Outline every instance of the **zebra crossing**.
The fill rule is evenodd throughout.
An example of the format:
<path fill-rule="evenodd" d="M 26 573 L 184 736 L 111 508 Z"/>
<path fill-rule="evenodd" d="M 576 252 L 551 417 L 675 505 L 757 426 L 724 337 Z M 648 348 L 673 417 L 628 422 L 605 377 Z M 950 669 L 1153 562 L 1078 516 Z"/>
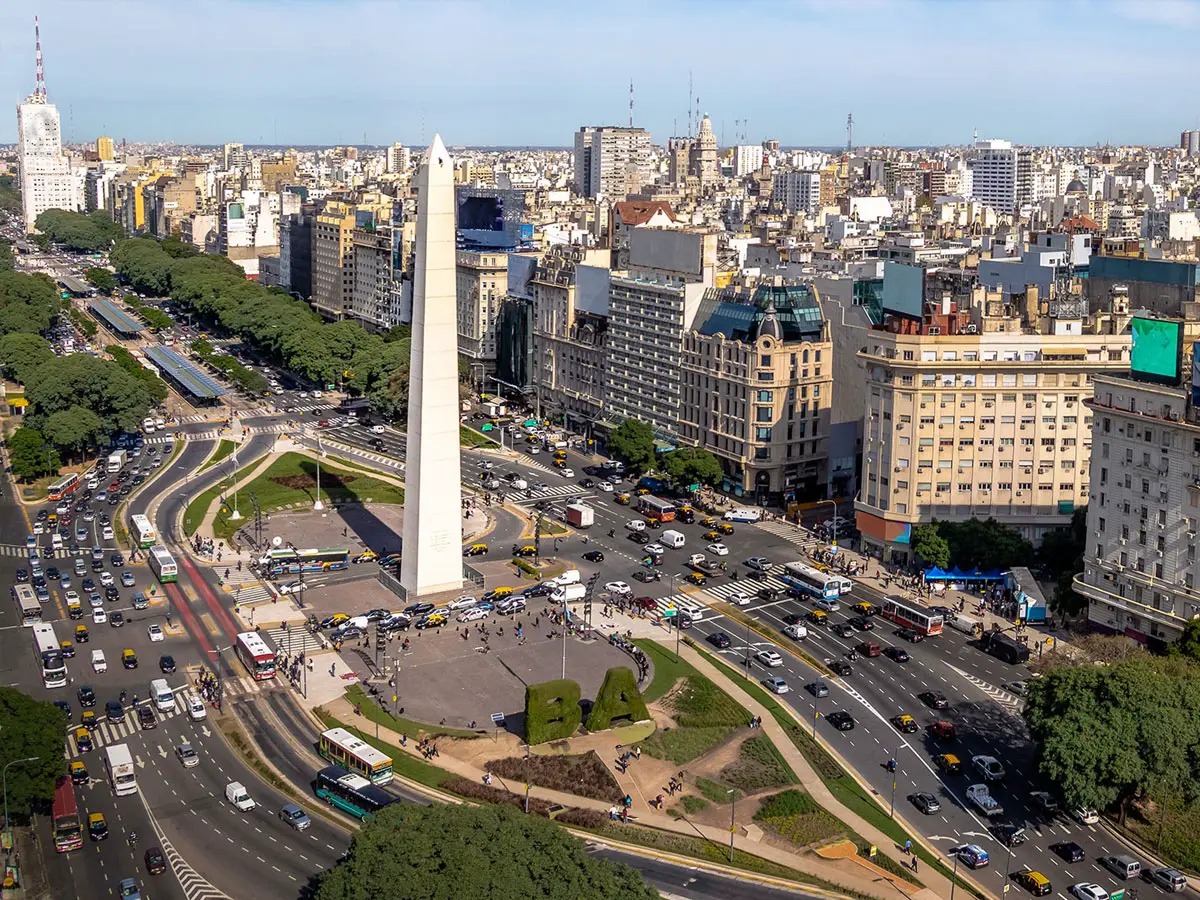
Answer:
<path fill-rule="evenodd" d="M 822 545 L 822 541 L 810 533 L 788 522 L 780 521 L 762 521 L 754 524 L 759 528 L 776 536 L 781 537 L 800 548 L 807 548 Z"/>
<path fill-rule="evenodd" d="M 233 585 L 232 589 L 235 597 L 235 602 L 242 605 L 249 605 L 274 601 L 274 596 L 268 587 L 260 582 L 250 584 Z"/>
<path fill-rule="evenodd" d="M 703 600 L 707 594 L 709 598 L 729 603 L 730 598 L 736 594 L 743 594 L 753 599 L 765 586 L 780 592 L 786 592 L 789 586 L 778 577 L 770 575 L 764 579 L 744 579 L 737 581 L 725 581 L 717 584 L 707 585 L 700 593 L 687 595 L 694 599 L 698 596 Z"/>
<path fill-rule="evenodd" d="M 269 629 L 267 633 L 278 651 L 293 657 L 301 653 L 309 654 L 326 649 L 326 644 L 319 636 L 312 633 L 305 627 L 299 626 L 287 629 L 279 628 Z"/>
<path fill-rule="evenodd" d="M 508 494 L 508 500 L 514 504 L 523 506 L 535 504 L 541 501 L 549 499 L 562 499 L 573 495 L 590 496 L 588 492 L 584 491 L 576 485 L 570 484 L 562 484 L 560 485 L 551 485 L 542 489 L 532 489 L 527 492 L 521 492 L 513 491 Z M 503 486 L 500 490 L 504 490 Z"/>
<path fill-rule="evenodd" d="M 0 544 L 0 556 L 21 557 L 28 558 L 29 549 L 22 545 Z"/>
<path fill-rule="evenodd" d="M 97 750 L 104 746 L 114 744 L 131 737 L 142 730 L 137 723 L 135 707 L 129 706 L 122 720 L 114 722 L 101 718 L 102 713 L 97 714 L 98 724 L 90 732 L 91 739 Z M 183 714 L 189 698 L 185 693 L 181 692 L 177 695 L 176 706 L 169 713 L 158 710 L 152 706 L 147 707 L 154 710 L 157 719 L 166 720 Z M 68 730 L 66 745 L 68 759 L 77 759 L 87 754 L 81 754 L 72 736 L 77 726 L 73 725 Z M 151 704 L 147 699 L 142 705 Z"/>
<path fill-rule="evenodd" d="M 177 440 L 191 440 L 195 441 L 216 439 L 222 435 L 222 430 L 218 427 L 202 432 L 179 432 L 174 434 L 162 433 L 149 436 L 144 439 L 144 443 L 148 445 L 172 443 Z M 244 430 L 244 434 L 251 435 L 274 433 L 281 433 L 296 430 L 283 422 L 277 422 L 265 425 L 248 426 Z M 224 432 L 227 436 L 230 432 Z"/>

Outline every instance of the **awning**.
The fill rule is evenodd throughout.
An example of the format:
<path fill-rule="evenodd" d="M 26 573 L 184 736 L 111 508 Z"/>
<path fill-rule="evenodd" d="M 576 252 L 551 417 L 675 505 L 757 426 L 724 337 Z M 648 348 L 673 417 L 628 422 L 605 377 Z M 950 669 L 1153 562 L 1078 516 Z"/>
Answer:
<path fill-rule="evenodd" d="M 1087 354 L 1086 348 L 1080 347 L 1045 347 L 1042 351 L 1043 356 L 1051 356 L 1081 358 L 1086 358 Z"/>

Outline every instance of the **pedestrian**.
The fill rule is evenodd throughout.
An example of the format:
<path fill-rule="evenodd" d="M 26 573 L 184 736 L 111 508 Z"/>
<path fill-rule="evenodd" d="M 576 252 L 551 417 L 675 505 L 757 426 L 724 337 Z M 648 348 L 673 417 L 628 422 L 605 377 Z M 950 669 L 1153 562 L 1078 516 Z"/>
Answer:
<path fill-rule="evenodd" d="M 912 843 L 911 839 L 906 840 L 904 850 L 906 854 L 912 854 Z"/>
<path fill-rule="evenodd" d="M 640 761 L 641 753 L 640 746 L 636 746 L 633 751 L 634 758 Z"/>
<path fill-rule="evenodd" d="M 483 784 L 490 786 L 492 782 L 492 777 L 490 772 L 485 772 L 483 779 Z"/>
<path fill-rule="evenodd" d="M 914 855 L 911 861 L 912 870 L 915 874 L 918 870 L 918 858 Z"/>
<path fill-rule="evenodd" d="M 336 663 L 331 663 L 330 669 L 330 673 L 331 677 L 336 677 Z"/>

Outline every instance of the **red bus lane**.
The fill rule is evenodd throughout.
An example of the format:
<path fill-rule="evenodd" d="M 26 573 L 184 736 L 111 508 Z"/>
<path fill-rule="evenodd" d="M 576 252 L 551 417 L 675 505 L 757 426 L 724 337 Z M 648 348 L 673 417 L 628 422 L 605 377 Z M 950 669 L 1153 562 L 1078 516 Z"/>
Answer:
<path fill-rule="evenodd" d="M 230 616 L 204 580 L 190 559 L 181 555 L 179 562 L 182 568 L 186 570 L 188 577 L 211 611 L 215 619 L 224 630 L 229 641 L 233 643 L 241 629 L 237 628 Z"/>
<path fill-rule="evenodd" d="M 178 584 L 166 584 L 163 588 L 169 602 L 179 614 L 182 623 L 188 632 L 200 646 L 204 653 L 206 659 L 212 656 L 213 647 L 207 637 L 205 630 L 190 607 L 182 590 Z"/>

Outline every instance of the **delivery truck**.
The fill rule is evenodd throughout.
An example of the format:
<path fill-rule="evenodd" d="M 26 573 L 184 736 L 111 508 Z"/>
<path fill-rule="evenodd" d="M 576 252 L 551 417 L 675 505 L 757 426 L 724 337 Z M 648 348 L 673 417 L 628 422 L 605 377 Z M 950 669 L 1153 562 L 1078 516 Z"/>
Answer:
<path fill-rule="evenodd" d="M 565 509 L 566 517 L 566 521 L 571 525 L 577 528 L 590 528 L 594 523 L 594 511 L 592 507 L 582 504 L 569 504 Z"/>

